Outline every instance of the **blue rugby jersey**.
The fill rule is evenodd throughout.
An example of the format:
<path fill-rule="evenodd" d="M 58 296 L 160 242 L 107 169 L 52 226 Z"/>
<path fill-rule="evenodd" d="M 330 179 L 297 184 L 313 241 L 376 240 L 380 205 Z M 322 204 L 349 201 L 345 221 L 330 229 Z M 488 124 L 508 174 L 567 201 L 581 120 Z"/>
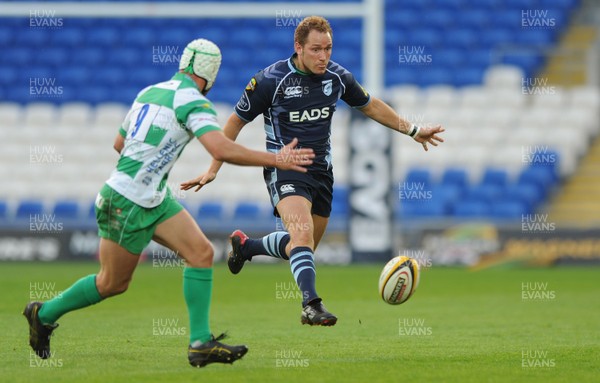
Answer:
<path fill-rule="evenodd" d="M 267 150 L 275 152 L 296 137 L 299 141 L 298 146 L 312 148 L 316 155 L 313 164 L 309 166 L 309 170 L 325 171 L 331 169 L 331 121 L 338 100 L 342 98 L 350 107 L 364 107 L 370 102 L 370 96 L 355 79 L 351 72 L 331 60 L 324 75 L 309 75 L 296 68 L 292 60 L 295 55 L 288 59 L 279 61 L 260 71 L 250 80 L 235 108 L 236 114 L 247 123 L 255 119 L 259 114 L 263 114 Z"/>

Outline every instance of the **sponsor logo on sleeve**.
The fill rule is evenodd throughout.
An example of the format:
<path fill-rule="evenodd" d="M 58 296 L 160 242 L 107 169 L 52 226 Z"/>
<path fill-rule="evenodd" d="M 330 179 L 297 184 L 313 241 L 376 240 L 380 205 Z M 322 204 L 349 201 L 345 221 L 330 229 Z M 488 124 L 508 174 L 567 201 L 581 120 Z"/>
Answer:
<path fill-rule="evenodd" d="M 249 111 L 251 106 L 250 102 L 247 95 L 247 91 L 242 94 L 242 96 L 238 102 L 236 107 L 241 111 Z"/>
<path fill-rule="evenodd" d="M 332 80 L 330 79 L 331 80 L 326 80 L 322 81 L 322 89 L 323 93 L 327 96 L 330 96 L 332 93 Z"/>
<path fill-rule="evenodd" d="M 255 90 L 256 84 L 256 80 L 253 76 L 249 82 L 246 87 L 245 90 L 249 91 L 251 92 Z"/>

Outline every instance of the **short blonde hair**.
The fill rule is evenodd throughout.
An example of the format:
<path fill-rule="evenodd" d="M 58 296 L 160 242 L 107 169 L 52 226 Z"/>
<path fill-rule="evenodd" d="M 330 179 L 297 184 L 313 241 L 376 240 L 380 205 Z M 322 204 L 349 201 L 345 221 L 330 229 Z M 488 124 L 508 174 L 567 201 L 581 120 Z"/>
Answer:
<path fill-rule="evenodd" d="M 316 30 L 323 33 L 329 33 L 333 39 L 333 35 L 331 27 L 328 21 L 324 18 L 320 16 L 308 16 L 301 21 L 298 25 L 295 30 L 294 37 L 294 41 L 298 43 L 303 47 L 306 42 L 307 38 L 311 30 Z"/>

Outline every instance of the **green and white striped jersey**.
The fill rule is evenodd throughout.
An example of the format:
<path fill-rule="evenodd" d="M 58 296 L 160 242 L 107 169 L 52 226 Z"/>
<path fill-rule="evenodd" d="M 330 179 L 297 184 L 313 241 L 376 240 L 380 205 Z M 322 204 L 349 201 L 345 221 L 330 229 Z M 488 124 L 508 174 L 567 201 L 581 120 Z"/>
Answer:
<path fill-rule="evenodd" d="M 211 102 L 201 94 L 193 80 L 183 73 L 178 73 L 170 80 L 147 87 L 139 93 L 119 130 L 125 141 L 117 166 L 106 183 L 116 191 L 138 205 L 148 208 L 157 206 L 164 200 L 167 190 L 166 182 L 171 169 L 185 147 L 194 137 L 198 137 L 210 131 L 220 130 L 215 110 Z"/>

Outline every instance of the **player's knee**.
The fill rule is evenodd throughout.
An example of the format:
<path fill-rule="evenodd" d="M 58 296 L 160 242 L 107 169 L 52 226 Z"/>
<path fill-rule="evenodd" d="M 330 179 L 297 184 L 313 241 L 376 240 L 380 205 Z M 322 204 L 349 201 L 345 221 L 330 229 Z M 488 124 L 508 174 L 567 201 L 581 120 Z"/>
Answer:
<path fill-rule="evenodd" d="M 306 232 L 297 232 L 290 236 L 290 248 L 301 247 L 308 247 L 312 249 L 314 246 L 314 239 L 311 232 L 310 234 L 307 230 Z"/>
<path fill-rule="evenodd" d="M 104 298 L 106 298 L 121 294 L 127 291 L 131 279 L 115 280 L 111 280 L 107 281 L 102 279 L 97 279 L 97 284 L 96 284 L 99 294 Z"/>
<path fill-rule="evenodd" d="M 202 267 L 200 268 L 212 267 L 213 260 L 214 256 L 214 250 L 212 244 L 208 243 L 207 245 L 197 247 L 192 251 L 188 254 L 183 256 L 187 263 L 191 267 Z"/>

